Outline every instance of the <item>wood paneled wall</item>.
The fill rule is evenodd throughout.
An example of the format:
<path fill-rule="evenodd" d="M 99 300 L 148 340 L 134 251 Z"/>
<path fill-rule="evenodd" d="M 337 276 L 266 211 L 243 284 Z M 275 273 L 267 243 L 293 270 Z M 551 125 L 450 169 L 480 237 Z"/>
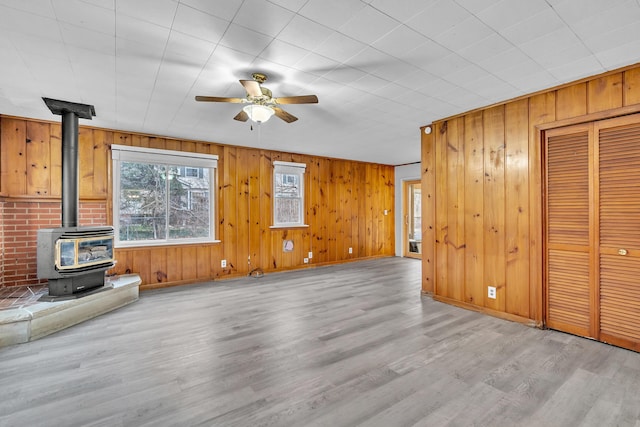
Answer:
<path fill-rule="evenodd" d="M 311 265 L 335 263 L 364 258 L 394 255 L 394 168 L 390 166 L 304 155 L 150 136 L 81 126 L 79 134 L 80 200 L 104 200 L 107 207 L 107 218 L 111 221 L 111 206 L 112 200 L 110 144 L 118 144 L 212 154 L 218 155 L 217 237 L 221 243 L 117 249 L 115 273 L 135 272 L 141 275 L 144 287 L 155 287 L 231 276 L 246 275 L 257 267 L 266 272 L 306 267 L 302 260 L 312 251 Z M 0 196 L 5 200 L 31 200 L 56 199 L 60 197 L 61 168 L 61 133 L 59 124 L 20 118 L 2 117 L 0 123 Z M 292 161 L 306 164 L 305 184 L 306 228 L 271 229 L 272 164 L 273 160 Z M 284 239 L 294 240 L 294 252 L 283 252 Z M 220 268 L 221 259 L 227 259 L 227 269 Z"/>
<path fill-rule="evenodd" d="M 546 129 L 633 113 L 640 111 L 640 67 L 635 66 L 588 79 L 558 88 L 433 123 L 429 135 L 421 128 L 423 207 L 423 292 L 433 294 L 436 299 L 499 316 L 540 325 L 543 320 L 543 257 L 542 166 L 541 133 Z M 496 299 L 487 298 L 488 286 L 497 287 Z"/>

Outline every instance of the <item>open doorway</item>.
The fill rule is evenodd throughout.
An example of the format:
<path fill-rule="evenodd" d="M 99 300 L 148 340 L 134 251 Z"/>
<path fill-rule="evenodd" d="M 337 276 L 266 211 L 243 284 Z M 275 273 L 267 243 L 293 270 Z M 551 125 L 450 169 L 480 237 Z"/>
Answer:
<path fill-rule="evenodd" d="M 421 259 L 422 255 L 422 239 L 421 216 L 421 180 L 403 181 L 403 256 L 406 257 Z"/>

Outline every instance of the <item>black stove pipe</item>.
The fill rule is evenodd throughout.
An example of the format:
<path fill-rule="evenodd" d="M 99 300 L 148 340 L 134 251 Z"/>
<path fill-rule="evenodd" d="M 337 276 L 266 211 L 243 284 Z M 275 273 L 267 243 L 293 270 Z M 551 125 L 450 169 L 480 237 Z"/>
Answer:
<path fill-rule="evenodd" d="M 67 111 L 62 114 L 62 202 L 61 208 L 62 218 L 62 227 L 77 227 L 79 214 L 79 184 L 78 161 L 79 154 L 78 145 L 78 116 L 73 112 Z"/>
<path fill-rule="evenodd" d="M 61 208 L 62 216 L 62 227 L 77 227 L 79 215 L 79 167 L 78 118 L 91 119 L 95 114 L 95 108 L 91 105 L 74 103 L 47 98 L 43 98 L 44 102 L 53 114 L 57 114 L 62 116 L 62 139 L 61 143 L 62 149 L 62 204 Z"/>

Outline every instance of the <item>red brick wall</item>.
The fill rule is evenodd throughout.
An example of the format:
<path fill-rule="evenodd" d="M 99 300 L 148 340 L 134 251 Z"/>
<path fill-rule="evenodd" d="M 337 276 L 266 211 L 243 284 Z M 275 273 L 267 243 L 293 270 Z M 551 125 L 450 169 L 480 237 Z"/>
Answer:
<path fill-rule="evenodd" d="M 0 223 L 0 253 L 2 257 L 0 268 L 0 286 L 24 286 L 47 282 L 38 280 L 36 271 L 37 237 L 37 230 L 41 228 L 56 228 L 61 226 L 61 209 L 59 201 L 51 202 L 30 202 L 0 201 L 0 215 L 2 219 Z M 106 202 L 80 202 L 79 222 L 81 226 L 106 225 Z"/>

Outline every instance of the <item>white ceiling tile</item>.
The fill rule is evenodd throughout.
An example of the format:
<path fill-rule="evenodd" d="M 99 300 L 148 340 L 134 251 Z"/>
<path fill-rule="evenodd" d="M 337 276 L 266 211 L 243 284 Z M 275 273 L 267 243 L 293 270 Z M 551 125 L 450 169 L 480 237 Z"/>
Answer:
<path fill-rule="evenodd" d="M 119 39 L 125 39 L 134 43 L 147 46 L 155 52 L 160 52 L 164 51 L 170 32 L 169 28 L 160 26 L 149 22 L 144 21 L 125 15 L 117 15 L 116 20 L 116 37 Z"/>
<path fill-rule="evenodd" d="M 61 22 L 66 22 L 80 27 L 107 34 L 114 34 L 115 28 L 115 16 L 114 11 L 77 0 L 51 0 L 53 5 L 57 20 Z"/>
<path fill-rule="evenodd" d="M 430 73 L 417 67 L 413 67 L 409 73 L 402 77 L 395 80 L 394 79 L 394 83 L 407 88 L 414 90 L 418 90 L 431 84 L 437 81 L 441 81 L 444 83 L 441 78 Z"/>
<path fill-rule="evenodd" d="M 117 0 L 79 0 L 86 3 L 87 3 L 113 11 L 115 10 L 115 1 Z"/>
<path fill-rule="evenodd" d="M 446 94 L 451 92 L 457 89 L 457 86 L 451 83 L 440 78 L 433 79 L 428 78 L 421 81 L 417 80 L 414 81 L 416 91 L 427 96 L 435 98 L 440 98 L 445 97 L 446 99 Z"/>
<path fill-rule="evenodd" d="M 170 28 L 175 19 L 178 3 L 174 0 L 116 0 L 116 10 L 117 14 L 122 14 L 137 18 L 137 19 L 165 27 Z"/>
<path fill-rule="evenodd" d="M 466 10 L 451 0 L 439 0 L 431 5 L 431 7 L 417 14 L 406 22 L 407 25 L 422 34 L 428 37 L 433 38 L 446 31 L 463 21 L 472 15 Z"/>
<path fill-rule="evenodd" d="M 505 81 L 510 83 L 517 80 L 530 78 L 530 76 L 540 74 L 545 70 L 540 65 L 530 58 L 524 58 L 522 61 L 501 67 L 497 67 L 497 69 L 489 70 L 492 74 Z M 518 89 L 519 86 L 515 85 Z"/>
<path fill-rule="evenodd" d="M 339 33 L 334 33 L 314 50 L 315 52 L 326 57 L 341 63 L 354 56 L 365 48 L 366 45 Z"/>
<path fill-rule="evenodd" d="M 623 16 L 631 10 L 629 6 L 633 6 L 636 1 L 632 0 L 559 0 L 553 3 L 553 7 L 558 15 L 571 26 L 576 28 L 574 24 L 579 23 L 585 20 L 590 21 L 597 25 L 608 25 L 615 22 L 609 15 L 609 9 L 616 8 L 623 12 Z"/>
<path fill-rule="evenodd" d="M 401 86 L 395 83 L 391 82 L 383 86 L 377 87 L 371 90 L 374 94 L 390 100 L 403 100 L 415 96 L 415 91 L 413 88 L 409 88 Z"/>
<path fill-rule="evenodd" d="M 291 11 L 269 2 L 254 0 L 245 0 L 240 9 L 235 17 L 233 22 L 270 36 L 275 36 L 279 34 L 292 19 L 294 15 Z"/>
<path fill-rule="evenodd" d="M 470 110 L 482 105 L 487 105 L 487 99 L 469 91 L 459 87 L 455 87 L 447 93 L 446 97 L 446 101 L 450 104 L 458 107 L 464 110 Z"/>
<path fill-rule="evenodd" d="M 552 32 L 566 27 L 563 21 L 557 15 L 553 9 L 548 8 L 537 14 L 523 20 L 513 23 L 499 32 L 514 44 L 518 45 L 543 36 Z"/>
<path fill-rule="evenodd" d="M 307 0 L 269 0 L 270 2 L 294 12 L 298 12 L 307 2 Z"/>
<path fill-rule="evenodd" d="M 275 40 L 261 53 L 260 57 L 275 63 L 288 66 L 292 66 L 304 58 L 308 53 L 308 51 L 288 43 L 279 40 Z"/>
<path fill-rule="evenodd" d="M 305 94 L 310 94 L 316 90 L 315 83 L 318 79 L 318 75 L 295 69 L 290 69 L 285 76 L 282 76 L 277 86 L 278 96 L 289 96 Z"/>
<path fill-rule="evenodd" d="M 388 81 L 402 81 L 414 74 L 418 72 L 423 72 L 419 68 L 411 64 L 409 64 L 396 60 L 397 61 L 392 61 L 381 64 L 372 71 L 373 74 Z"/>
<path fill-rule="evenodd" d="M 65 44 L 72 47 L 78 47 L 97 52 L 106 52 L 115 55 L 115 36 L 98 32 L 66 23 L 60 23 L 60 31 Z"/>
<path fill-rule="evenodd" d="M 200 71 L 199 69 L 179 64 L 163 62 L 160 67 L 156 79 L 156 85 L 155 90 L 162 90 L 166 92 L 181 94 L 185 94 L 187 93 L 198 76 Z"/>
<path fill-rule="evenodd" d="M 30 55 L 39 56 L 42 65 L 48 58 L 57 59 L 66 57 L 66 50 L 64 44 L 58 41 L 54 38 L 45 38 L 37 36 L 25 35 L 21 37 L 16 37 L 18 36 L 12 33 L 11 38 L 12 43 L 18 51 Z"/>
<path fill-rule="evenodd" d="M 180 0 L 180 3 L 206 13 L 223 19 L 230 22 L 238 12 L 244 0 L 226 0 L 222 1 L 200 0 Z"/>
<path fill-rule="evenodd" d="M 195 37 L 215 43 L 218 43 L 229 25 L 229 22 L 189 7 L 183 5 L 179 5 L 172 28 L 174 30 Z"/>
<path fill-rule="evenodd" d="M 495 3 L 491 6 L 477 13 L 477 17 L 489 26 L 497 31 L 501 31 L 513 25 L 526 20 L 530 17 L 542 13 L 544 10 L 548 12 L 552 10 L 545 0 L 502 0 Z"/>
<path fill-rule="evenodd" d="M 561 28 L 542 36 L 531 40 L 521 44 L 518 47 L 526 54 L 535 60 L 542 58 L 546 58 L 558 53 L 582 46 L 580 41 L 570 29 L 566 28 Z"/>
<path fill-rule="evenodd" d="M 398 63 L 399 67 L 403 64 L 393 57 L 376 49 L 370 47 L 366 47 L 348 60 L 344 62 L 344 64 L 361 70 L 370 73 L 374 72 L 381 67 L 383 67 L 388 64 Z"/>
<path fill-rule="evenodd" d="M 475 81 L 481 78 L 487 77 L 489 73 L 481 68 L 473 64 L 469 64 L 465 66 L 460 68 L 455 71 L 446 74 L 444 78 L 448 81 L 460 86 L 464 86 L 465 82 Z"/>
<path fill-rule="evenodd" d="M 481 73 L 476 78 L 463 81 L 456 81 L 456 85 L 485 97 L 488 98 L 492 97 L 494 89 L 504 87 L 513 92 L 515 88 L 507 83 L 505 81 L 494 75 L 486 73 Z"/>
<path fill-rule="evenodd" d="M 27 73 L 28 71 L 18 51 L 10 45 L 8 46 L 0 46 L 0 57 L 7 63 L 11 63 L 12 67 L 0 67 L 0 81 L 12 81 L 19 82 L 18 77 L 23 73 Z M 4 85 L 0 85 L 0 90 L 9 88 L 12 86 L 2 84 Z"/>
<path fill-rule="evenodd" d="M 393 17 L 401 22 L 405 22 L 411 18 L 425 10 L 430 9 L 437 0 L 405 0 L 401 1 L 393 0 L 374 0 L 369 3 L 373 7 L 388 15 Z"/>
<path fill-rule="evenodd" d="M 281 32 L 277 37 L 281 40 L 308 50 L 313 50 L 324 41 L 332 34 L 331 30 L 324 26 L 299 15 L 296 15 Z"/>
<path fill-rule="evenodd" d="M 62 41 L 57 21 L 53 18 L 45 17 L 2 6 L 0 9 L 0 31 L 4 34 L 9 34 L 14 32 L 18 34 L 46 38 L 52 41 Z"/>
<path fill-rule="evenodd" d="M 257 56 L 273 41 L 273 37 L 260 33 L 254 31 L 245 27 L 231 23 L 220 41 L 220 45 L 232 48 L 239 51 L 250 55 Z"/>
<path fill-rule="evenodd" d="M 367 73 L 358 69 L 346 66 L 341 66 L 327 73 L 322 77 L 333 81 L 344 84 L 349 85 L 353 82 L 365 76 Z"/>
<path fill-rule="evenodd" d="M 497 74 L 502 71 L 515 65 L 526 63 L 534 63 L 530 58 L 519 49 L 514 47 L 490 57 L 485 58 L 477 62 L 480 67 L 492 73 Z"/>
<path fill-rule="evenodd" d="M 427 42 L 428 40 L 425 36 L 410 28 L 405 25 L 402 25 L 395 28 L 390 32 L 381 38 L 375 41 L 372 46 L 390 55 L 398 57 L 406 53 Z"/>
<path fill-rule="evenodd" d="M 446 31 L 434 37 L 435 41 L 453 51 L 458 51 L 463 49 L 467 46 L 485 38 L 494 33 L 492 29 L 479 20 L 475 16 L 470 16 Z"/>
<path fill-rule="evenodd" d="M 383 37 L 401 24 L 397 21 L 392 19 L 388 16 L 369 6 L 359 10 L 353 15 L 351 19 L 341 26 L 340 31 L 350 37 L 367 44 L 370 44 Z"/>
<path fill-rule="evenodd" d="M 629 41 L 638 39 L 640 36 L 640 14 L 638 14 L 635 19 L 624 24 L 622 20 L 614 19 L 619 25 L 603 26 L 598 32 L 589 32 L 585 27 L 582 32 L 586 35 L 581 37 L 585 44 L 595 52 L 605 49 L 605 50 L 617 45 L 624 44 Z M 640 13 L 640 6 L 638 10 Z"/>
<path fill-rule="evenodd" d="M 176 31 L 172 31 L 169 36 L 164 55 L 164 60 L 171 60 L 175 62 L 181 61 L 187 64 L 192 64 L 204 65 L 211 55 L 217 46 L 213 43 L 187 35 Z"/>
<path fill-rule="evenodd" d="M 479 14 L 480 12 L 485 10 L 495 5 L 497 0 L 455 0 L 459 5 L 467 10 L 471 13 L 475 15 Z"/>
<path fill-rule="evenodd" d="M 435 75 L 442 76 L 446 79 L 448 79 L 448 75 L 467 67 L 471 66 L 471 63 L 457 54 L 451 54 L 443 58 L 430 63 L 425 64 L 421 68 Z"/>
<path fill-rule="evenodd" d="M 364 91 L 368 91 L 375 94 L 377 89 L 381 88 L 385 86 L 390 83 L 388 80 L 385 80 L 371 74 L 367 74 L 359 79 L 351 83 L 351 86 Z"/>
<path fill-rule="evenodd" d="M 592 53 L 589 49 L 579 42 L 562 49 L 561 48 L 547 51 L 546 55 L 537 56 L 533 58 L 544 68 L 551 69 L 564 65 L 562 64 L 569 64 L 588 57 L 594 59 Z"/>
<path fill-rule="evenodd" d="M 83 69 L 89 74 L 92 74 L 104 76 L 108 73 L 112 78 L 115 77 L 115 66 L 116 58 L 114 54 L 102 53 L 77 47 L 66 47 L 67 54 L 74 70 Z"/>
<path fill-rule="evenodd" d="M 452 54 L 450 50 L 431 40 L 427 40 L 426 42 L 403 54 L 398 54 L 397 56 L 408 63 L 420 68 L 424 68 L 433 63 L 439 61 Z"/>
<path fill-rule="evenodd" d="M 258 71 L 250 68 L 255 59 L 254 55 L 249 55 L 233 49 L 218 45 L 209 59 L 202 73 L 201 78 L 218 81 L 237 84 L 238 79 L 249 79 L 253 71 Z"/>
<path fill-rule="evenodd" d="M 631 59 L 632 63 L 638 63 L 638 57 L 634 52 L 640 52 L 640 40 L 635 40 L 623 45 L 613 47 L 613 48 L 596 53 L 596 56 L 606 69 L 610 70 L 624 66 L 629 64 Z"/>
<path fill-rule="evenodd" d="M 471 42 L 465 47 L 457 51 L 458 54 L 473 63 L 478 63 L 514 48 L 514 46 L 502 36 L 496 33 L 492 33 L 487 37 L 480 39 L 475 43 Z"/>
<path fill-rule="evenodd" d="M 574 81 L 586 77 L 602 73 L 607 70 L 598 59 L 597 57 L 591 56 L 586 56 L 567 63 L 563 63 L 554 67 L 549 68 L 549 72 L 557 79 L 560 81 Z"/>
<path fill-rule="evenodd" d="M 159 66 L 162 59 L 163 51 L 159 49 L 153 49 L 149 46 L 140 44 L 128 40 L 116 39 L 116 69 L 117 73 L 132 74 L 140 74 L 141 77 L 147 78 L 156 71 Z"/>
<path fill-rule="evenodd" d="M 292 66 L 297 69 L 302 70 L 307 72 L 312 73 L 317 76 L 320 76 L 333 69 L 341 64 L 333 60 L 318 54 L 311 52 L 295 64 Z"/>
<path fill-rule="evenodd" d="M 20 0 L 0 0 L 0 15 L 7 13 L 6 9 L 16 9 L 31 14 L 54 19 L 56 18 L 51 1 L 52 0 L 32 0 L 28 1 Z"/>
<path fill-rule="evenodd" d="M 367 6 L 358 0 L 309 0 L 301 10 L 297 13 L 309 19 L 332 29 L 337 30 L 341 27 L 356 13 Z"/>
<path fill-rule="evenodd" d="M 530 93 L 534 93 L 552 87 L 559 85 L 560 82 L 548 72 L 546 70 L 543 72 L 535 73 L 526 78 L 515 80 L 511 83 L 515 86 L 524 94 Z"/>

